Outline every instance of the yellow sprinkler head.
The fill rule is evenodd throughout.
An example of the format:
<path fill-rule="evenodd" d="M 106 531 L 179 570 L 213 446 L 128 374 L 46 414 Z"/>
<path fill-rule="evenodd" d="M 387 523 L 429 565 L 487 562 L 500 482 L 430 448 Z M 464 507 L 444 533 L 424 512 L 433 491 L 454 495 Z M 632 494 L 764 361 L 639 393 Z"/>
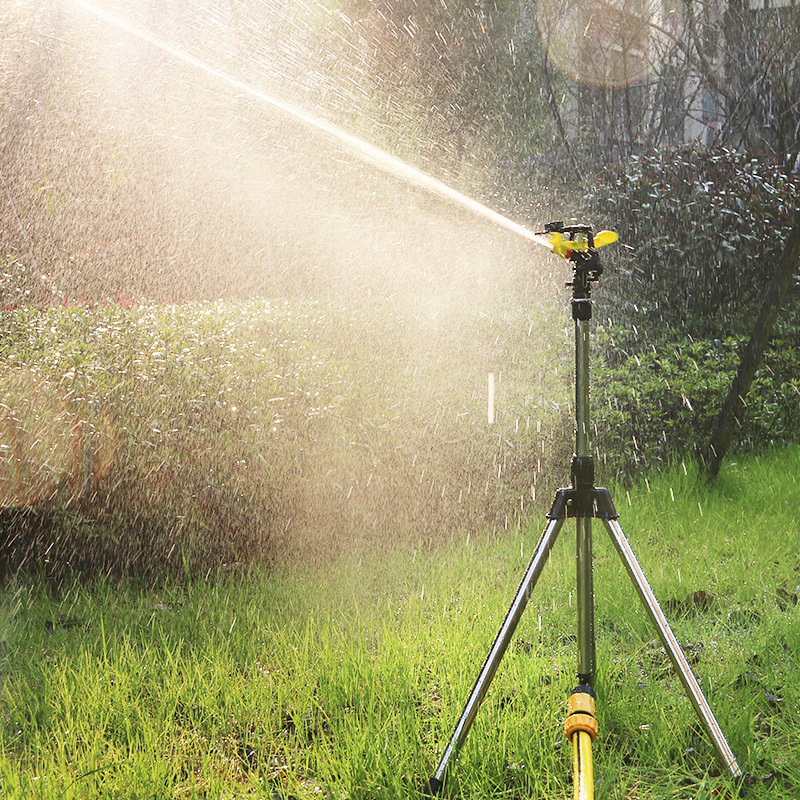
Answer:
<path fill-rule="evenodd" d="M 594 244 L 595 248 L 599 248 L 609 244 L 612 244 L 618 241 L 619 236 L 615 231 L 604 230 L 597 233 L 594 237 Z"/>
<path fill-rule="evenodd" d="M 555 254 L 567 259 L 569 258 L 572 252 L 586 252 L 589 248 L 587 236 L 583 233 L 579 233 L 574 239 L 568 238 L 562 233 L 558 231 L 553 231 L 548 234 L 551 247 Z M 616 232 L 604 230 L 597 233 L 593 238 L 594 249 L 616 242 L 619 238 Z"/>
<path fill-rule="evenodd" d="M 559 232 L 551 232 L 549 235 L 550 242 L 554 253 L 564 258 L 569 258 L 571 252 L 578 251 L 586 251 L 588 248 L 588 242 L 585 237 L 574 239 L 567 239 L 564 234 Z"/>

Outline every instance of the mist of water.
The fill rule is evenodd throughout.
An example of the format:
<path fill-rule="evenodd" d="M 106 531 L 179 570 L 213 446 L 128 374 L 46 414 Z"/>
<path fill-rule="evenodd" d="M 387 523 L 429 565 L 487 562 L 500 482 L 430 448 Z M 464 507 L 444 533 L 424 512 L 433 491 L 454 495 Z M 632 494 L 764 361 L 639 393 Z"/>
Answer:
<path fill-rule="evenodd" d="M 331 137 L 371 164 L 400 179 L 452 202 L 526 239 L 551 250 L 549 240 L 481 203 L 383 150 L 331 123 L 262 91 L 168 43 L 152 33 L 84 0 L 69 0 L 73 3 L 125 31 L 245 93 Z"/>
<path fill-rule="evenodd" d="M 84 0 L 72 0 L 80 12 L 47 40 L 66 68 L 40 90 L 48 109 L 37 116 L 38 133 L 17 164 L 40 164 L 39 206 L 26 207 L 37 255 L 50 240 L 54 244 L 39 260 L 48 281 L 95 281 L 93 298 L 115 298 L 101 279 L 112 272 L 157 302 L 152 315 L 116 309 L 108 319 L 66 317 L 46 350 L 68 354 L 74 340 L 90 341 L 107 355 L 128 354 L 111 409 L 98 376 L 118 372 L 117 363 L 51 360 L 44 388 L 21 381 L 18 394 L 37 398 L 37 408 L 23 406 L 18 418 L 49 447 L 51 473 L 40 469 L 41 493 L 84 493 L 110 476 L 132 481 L 131 518 L 192 519 L 225 537 L 236 529 L 248 545 L 265 529 L 296 542 L 304 523 L 315 537 L 337 530 L 345 537 L 400 535 L 400 531 L 506 528 L 536 495 L 536 478 L 551 450 L 547 403 L 561 402 L 560 361 L 549 358 L 548 326 L 541 323 L 554 276 L 547 268 L 546 239 L 338 126 L 238 77 L 237 68 L 223 70 Z M 218 298 L 286 298 L 278 304 L 180 306 L 183 301 Z M 489 430 L 486 424 L 486 375 L 497 372 L 497 420 Z M 69 415 L 47 411 L 53 387 L 72 399 Z M 20 497 L 26 475 L 7 473 L 16 486 Z M 89 470 L 91 480 L 70 482 L 69 474 Z M 27 421 L 38 415 L 47 424 L 44 433 Z M 295 446 L 298 474 L 287 468 Z M 172 538 L 161 555 L 174 556 Z M 19 177 L 10 192 L 22 192 Z"/>

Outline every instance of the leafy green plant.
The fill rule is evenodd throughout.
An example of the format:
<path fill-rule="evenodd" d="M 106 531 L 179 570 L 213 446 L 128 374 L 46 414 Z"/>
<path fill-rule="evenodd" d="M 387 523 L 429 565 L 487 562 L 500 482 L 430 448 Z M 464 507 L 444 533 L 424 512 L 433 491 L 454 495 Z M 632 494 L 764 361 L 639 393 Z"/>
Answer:
<path fill-rule="evenodd" d="M 780 167 L 727 148 L 706 149 L 693 144 L 630 158 L 626 163 L 609 165 L 598 176 L 585 198 L 586 214 L 619 232 L 624 247 L 609 248 L 605 285 L 614 319 L 634 322 L 650 340 L 670 327 L 692 336 L 724 337 L 742 333 L 742 313 L 750 309 L 765 287 L 790 226 L 790 216 L 800 201 L 800 181 L 796 175 L 787 176 Z"/>
<path fill-rule="evenodd" d="M 662 468 L 676 459 L 691 453 L 696 443 L 705 441 L 737 367 L 742 340 L 735 338 L 694 340 L 686 337 L 644 350 L 629 330 L 601 330 L 600 342 L 610 359 L 598 365 L 595 397 L 597 437 L 601 452 L 620 476 L 630 476 L 638 471 Z M 748 451 L 797 441 L 800 430 L 800 352 L 790 325 L 782 325 L 765 354 L 765 360 L 748 395 L 746 413 L 740 421 L 739 449 Z"/>
<path fill-rule="evenodd" d="M 545 472 L 555 445 L 550 424 L 560 416 L 562 383 L 553 381 L 549 394 L 540 390 L 548 352 L 527 314 L 473 316 L 460 310 L 447 317 L 411 319 L 372 303 L 360 308 L 335 302 L 254 300 L 127 308 L 115 304 L 12 310 L 0 318 L 4 426 L 15 435 L 2 438 L 2 528 L 7 564 L 133 574 L 194 573 L 256 562 L 270 563 L 298 554 L 315 559 L 355 547 L 427 546 L 464 530 L 476 535 L 516 525 L 535 500 L 537 476 Z M 499 352 L 506 366 L 499 388 L 502 408 L 497 425 L 486 426 L 485 367 Z"/>

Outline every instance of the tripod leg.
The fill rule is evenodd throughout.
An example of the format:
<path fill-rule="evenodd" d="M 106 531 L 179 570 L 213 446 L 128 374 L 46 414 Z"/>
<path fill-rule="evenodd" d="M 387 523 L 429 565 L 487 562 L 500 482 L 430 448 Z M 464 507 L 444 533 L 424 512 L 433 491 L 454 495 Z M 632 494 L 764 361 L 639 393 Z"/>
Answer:
<path fill-rule="evenodd" d="M 731 749 L 672 630 L 620 525 L 616 520 L 604 520 L 607 528 L 618 551 L 659 634 L 660 638 L 676 669 L 685 689 L 713 744 L 720 759 L 736 780 L 742 781 L 743 774 Z"/>
<path fill-rule="evenodd" d="M 442 787 L 449 762 L 458 752 L 466 738 L 479 707 L 485 697 L 502 658 L 526 606 L 530 593 L 538 580 L 564 521 L 563 517 L 549 521 L 538 542 L 535 551 L 501 627 L 495 639 L 442 757 L 435 773 L 430 778 L 426 787 L 429 793 L 434 794 Z"/>

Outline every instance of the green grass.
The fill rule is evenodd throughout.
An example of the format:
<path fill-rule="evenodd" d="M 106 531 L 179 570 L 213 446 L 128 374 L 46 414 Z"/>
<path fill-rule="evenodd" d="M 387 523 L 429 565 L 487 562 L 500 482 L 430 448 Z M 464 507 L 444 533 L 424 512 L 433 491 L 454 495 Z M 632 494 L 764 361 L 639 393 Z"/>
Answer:
<path fill-rule="evenodd" d="M 486 542 L 463 538 L 435 551 L 399 552 L 264 575 L 253 573 L 152 589 L 106 579 L 54 589 L 42 583 L 9 582 L 1 593 L 0 795 L 9 798 L 347 798 L 416 797 L 415 787 L 432 772 L 537 540 L 542 520 L 534 519 L 527 530 L 512 530 Z M 794 715 L 800 701 L 797 674 L 800 645 L 800 549 L 800 447 L 728 464 L 717 487 L 698 486 L 692 469 L 677 468 L 633 489 L 613 491 L 623 526 L 696 671 L 743 769 L 758 779 L 752 798 L 797 798 L 800 785 L 800 728 Z M 730 796 L 730 782 L 719 773 L 712 751 L 600 525 L 594 535 L 600 736 L 594 750 L 599 798 L 699 798 Z M 571 796 L 571 762 L 560 730 L 575 663 L 572 528 L 566 525 L 448 783 L 452 797 L 530 798 Z"/>

